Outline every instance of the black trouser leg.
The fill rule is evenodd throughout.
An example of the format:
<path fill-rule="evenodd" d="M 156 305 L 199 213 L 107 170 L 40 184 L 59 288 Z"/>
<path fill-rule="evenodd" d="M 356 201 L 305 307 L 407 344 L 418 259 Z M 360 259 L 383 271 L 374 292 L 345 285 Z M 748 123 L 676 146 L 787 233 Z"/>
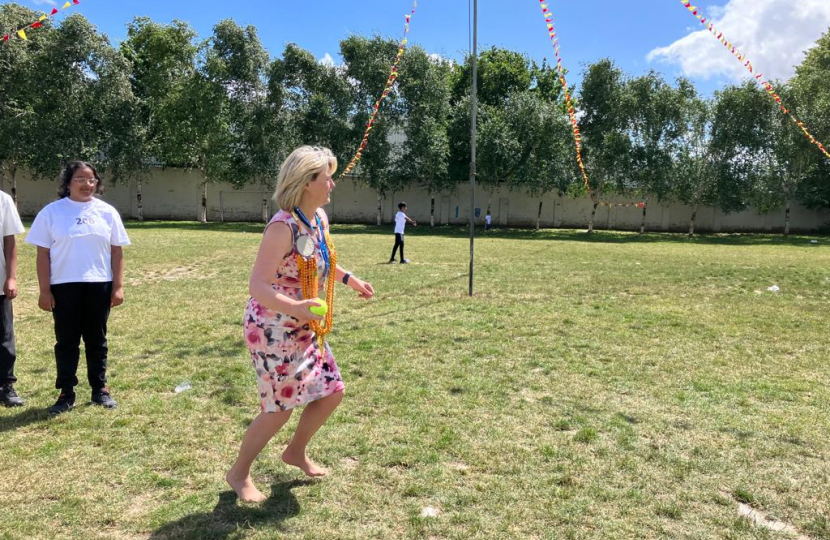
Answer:
<path fill-rule="evenodd" d="M 2 342 L 0 345 L 0 386 L 15 383 L 17 379 L 14 374 L 14 366 L 16 358 L 16 349 L 15 338 L 13 328 L 13 302 L 4 295 L 0 295 L 0 331 L 2 331 Z"/>
<path fill-rule="evenodd" d="M 88 382 L 93 391 L 105 387 L 107 380 L 106 376 L 108 352 L 107 337 L 107 323 L 110 312 L 110 308 L 112 288 L 112 281 L 103 283 L 86 283 L 85 308 L 85 316 L 82 324 L 81 331 L 84 342 L 87 367 Z"/>
<path fill-rule="evenodd" d="M 401 254 L 401 259 L 404 259 L 403 250 L 404 243 L 403 238 L 403 234 L 399 233 L 395 233 L 395 243 L 392 254 L 390 260 L 395 260 L 395 256 L 398 249 L 400 246 Z"/>
<path fill-rule="evenodd" d="M 72 390 L 79 382 L 76 375 L 79 359 L 79 347 L 81 335 L 81 323 L 84 316 L 83 303 L 83 283 L 66 283 L 51 286 L 55 304 L 52 312 L 54 321 L 56 342 L 54 349 L 57 369 L 56 389 Z"/>

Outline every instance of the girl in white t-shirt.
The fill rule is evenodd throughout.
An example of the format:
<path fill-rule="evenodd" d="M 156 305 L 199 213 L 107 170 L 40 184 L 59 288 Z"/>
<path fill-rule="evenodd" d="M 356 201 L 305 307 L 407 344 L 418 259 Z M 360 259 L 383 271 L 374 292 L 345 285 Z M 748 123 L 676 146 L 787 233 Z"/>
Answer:
<path fill-rule="evenodd" d="M 58 200 L 44 207 L 36 217 L 26 241 L 37 246 L 37 272 L 40 289 L 39 308 L 53 313 L 56 339 L 55 352 L 57 367 L 56 388 L 61 391 L 58 401 L 48 410 L 52 414 L 60 414 L 74 408 L 81 337 L 84 341 L 88 381 L 92 389 L 92 403 L 109 409 L 117 406 L 106 386 L 107 348 L 107 322 L 111 307 L 123 304 L 123 280 L 124 264 L 122 247 L 130 243 L 119 214 L 112 206 L 95 197 L 102 189 L 101 179 L 93 166 L 86 162 L 76 161 L 68 164 L 62 173 Z"/>

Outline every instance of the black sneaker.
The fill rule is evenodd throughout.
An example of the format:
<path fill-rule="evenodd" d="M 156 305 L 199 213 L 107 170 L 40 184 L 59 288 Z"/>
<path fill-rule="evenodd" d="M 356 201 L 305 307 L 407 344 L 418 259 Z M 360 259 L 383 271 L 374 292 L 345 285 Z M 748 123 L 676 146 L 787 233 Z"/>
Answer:
<path fill-rule="evenodd" d="M 91 400 L 93 404 L 102 406 L 108 409 L 113 409 L 117 407 L 117 402 L 112 398 L 108 389 L 107 388 L 103 388 L 98 390 L 94 390 L 92 393 L 92 398 Z"/>
<path fill-rule="evenodd" d="M 410 260 L 408 259 L 402 259 L 400 262 L 400 264 L 406 264 L 410 263 Z"/>
<path fill-rule="evenodd" d="M 389 264 L 391 264 L 396 262 L 398 261 L 394 258 L 393 258 L 389 260 Z"/>
<path fill-rule="evenodd" d="M 16 407 L 25 405 L 25 401 L 18 396 L 12 384 L 7 384 L 0 387 L 0 403 L 7 407 Z"/>
<path fill-rule="evenodd" d="M 73 392 L 62 391 L 56 403 L 48 409 L 49 414 L 54 416 L 62 414 L 74 408 L 75 402 L 75 393 Z"/>

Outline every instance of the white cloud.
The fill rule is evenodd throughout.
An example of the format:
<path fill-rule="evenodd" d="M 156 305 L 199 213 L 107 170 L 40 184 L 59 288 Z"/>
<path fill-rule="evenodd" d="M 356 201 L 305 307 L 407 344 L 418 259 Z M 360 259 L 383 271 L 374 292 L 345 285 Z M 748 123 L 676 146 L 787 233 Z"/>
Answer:
<path fill-rule="evenodd" d="M 704 16 L 711 16 L 715 27 L 751 61 L 756 73 L 763 73 L 766 78 L 789 79 L 794 73 L 794 67 L 802 62 L 805 53 L 830 26 L 830 1 L 823 0 L 729 0 L 725 7 L 705 8 Z M 647 60 L 679 65 L 684 75 L 706 79 L 722 77 L 735 81 L 751 76 L 742 63 L 738 60 L 705 29 L 700 29 L 667 46 L 654 49 L 647 56 Z"/>
<path fill-rule="evenodd" d="M 34 5 L 49 5 L 56 6 L 56 2 L 53 0 L 33 0 Z"/>
<path fill-rule="evenodd" d="M 335 63 L 333 57 L 328 53 L 326 53 L 323 58 L 319 59 L 318 62 L 328 67 L 334 67 Z"/>

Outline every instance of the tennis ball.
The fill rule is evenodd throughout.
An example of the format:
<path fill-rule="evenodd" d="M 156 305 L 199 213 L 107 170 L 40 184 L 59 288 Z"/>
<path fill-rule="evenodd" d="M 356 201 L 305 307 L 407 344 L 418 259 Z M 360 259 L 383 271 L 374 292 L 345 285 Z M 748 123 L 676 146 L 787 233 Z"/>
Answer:
<path fill-rule="evenodd" d="M 314 300 L 322 305 L 318 306 L 313 306 L 309 307 L 309 310 L 312 314 L 320 316 L 325 316 L 328 310 L 328 307 L 326 301 L 318 298 Z"/>

